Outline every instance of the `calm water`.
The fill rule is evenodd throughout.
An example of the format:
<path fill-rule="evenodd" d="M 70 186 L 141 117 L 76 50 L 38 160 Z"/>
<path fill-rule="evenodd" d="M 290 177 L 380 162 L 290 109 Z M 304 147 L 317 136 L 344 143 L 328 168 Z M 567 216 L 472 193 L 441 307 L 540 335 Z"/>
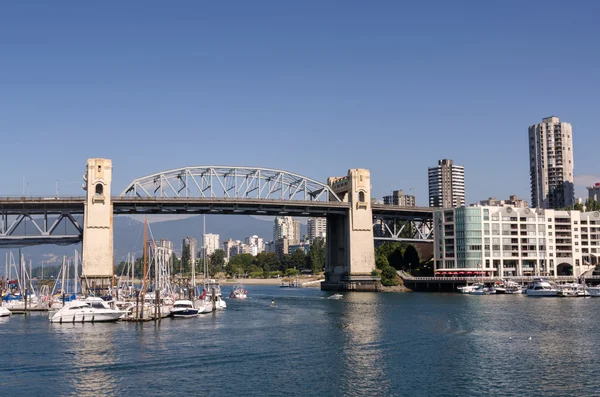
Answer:
<path fill-rule="evenodd" d="M 600 395 L 600 299 L 566 298 L 529 298 L 522 296 L 463 296 L 455 294 L 388 294 L 346 293 L 342 302 L 324 299 L 328 294 L 315 289 L 288 289 L 248 286 L 250 298 L 246 301 L 228 300 L 227 311 L 192 319 L 164 320 L 159 324 L 50 324 L 45 315 L 17 316 L 0 321 L 0 369 L 2 390 L 21 395 L 133 396 L 146 395 L 177 396 L 187 395 L 268 396 L 284 395 L 357 396 L 393 395 L 428 396 L 480 395 L 511 396 L 534 395 L 544 396 Z M 277 308 L 270 308 L 271 297 L 275 299 Z"/>

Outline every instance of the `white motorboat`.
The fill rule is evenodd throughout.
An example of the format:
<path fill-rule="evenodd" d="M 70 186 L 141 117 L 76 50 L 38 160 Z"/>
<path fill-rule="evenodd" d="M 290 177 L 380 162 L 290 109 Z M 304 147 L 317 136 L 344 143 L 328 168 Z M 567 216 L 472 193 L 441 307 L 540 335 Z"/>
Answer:
<path fill-rule="evenodd" d="M 232 299 L 246 299 L 247 297 L 247 290 L 246 290 L 240 285 L 236 285 L 238 286 L 234 286 L 232 292 L 231 292 L 229 297 Z"/>
<path fill-rule="evenodd" d="M 216 310 L 223 310 L 226 308 L 226 304 L 222 297 L 222 293 L 220 285 L 216 280 L 212 279 L 211 278 L 205 286 L 206 295 L 215 302 L 214 306 Z"/>
<path fill-rule="evenodd" d="M 9 317 L 11 314 L 10 310 L 7 308 L 3 306 L 0 306 L 0 317 Z"/>
<path fill-rule="evenodd" d="M 461 286 L 457 287 L 457 290 L 462 293 L 465 294 L 469 294 L 476 289 L 481 286 L 483 286 L 483 284 L 477 283 L 476 284 Z"/>
<path fill-rule="evenodd" d="M 343 295 L 338 293 L 334 294 L 328 297 L 327 299 L 338 300 L 343 298 Z"/>
<path fill-rule="evenodd" d="M 585 291 L 592 297 L 600 297 L 600 285 L 595 285 L 597 286 L 587 286 L 585 287 Z"/>
<path fill-rule="evenodd" d="M 176 300 L 170 312 L 171 317 L 176 318 L 189 318 L 197 316 L 199 311 L 196 307 L 195 309 L 193 302 L 189 300 Z"/>
<path fill-rule="evenodd" d="M 534 279 L 533 283 L 527 288 L 526 292 L 527 296 L 549 297 L 553 297 L 558 296 L 558 289 L 555 288 L 549 283 L 544 279 Z"/>
<path fill-rule="evenodd" d="M 476 288 L 469 292 L 470 295 L 486 295 L 495 294 L 496 292 L 494 288 L 490 288 L 486 287 L 482 284 L 481 284 L 476 287 Z"/>
<path fill-rule="evenodd" d="M 495 287 L 496 293 L 497 294 L 522 294 L 523 290 L 521 285 L 513 281 L 507 281 L 502 284 L 502 285 Z"/>
<path fill-rule="evenodd" d="M 586 290 L 582 284 L 572 283 L 568 283 L 559 286 L 557 295 L 563 297 L 581 297 L 590 296 L 590 293 Z"/>
<path fill-rule="evenodd" d="M 109 305 L 100 298 L 88 298 L 85 300 L 79 300 L 68 302 L 59 310 L 49 314 L 49 320 L 53 323 L 74 323 L 97 322 L 115 322 L 126 313 L 124 311 L 111 309 Z"/>

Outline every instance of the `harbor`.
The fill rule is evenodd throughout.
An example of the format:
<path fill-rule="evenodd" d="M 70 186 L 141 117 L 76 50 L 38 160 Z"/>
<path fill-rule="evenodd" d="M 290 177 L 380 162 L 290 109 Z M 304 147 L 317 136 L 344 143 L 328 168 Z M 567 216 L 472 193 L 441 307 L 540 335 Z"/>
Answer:
<path fill-rule="evenodd" d="M 552 388 L 536 394 L 548 396 L 593 395 L 596 363 L 596 346 L 600 339 L 595 331 L 600 308 L 596 299 L 531 299 L 521 296 L 499 295 L 489 300 L 455 293 L 425 294 L 344 293 L 342 299 L 327 299 L 331 294 L 315 288 L 292 289 L 258 285 L 249 287 L 247 300 L 229 299 L 233 286 L 222 287 L 228 310 L 217 311 L 188 320 L 166 319 L 160 322 L 72 323 L 50 323 L 42 313 L 0 319 L 0 330 L 4 344 L 0 373 L 23 394 L 98 395 L 114 396 L 148 394 L 173 395 L 197 393 L 201 387 L 206 395 L 255 395 L 256 390 L 273 390 L 273 395 L 301 396 L 310 393 L 335 396 L 396 395 L 428 396 L 445 394 L 447 390 L 466 390 L 473 394 L 517 395 L 543 378 Z M 563 347 L 555 341 L 563 335 L 570 335 Z M 289 370 L 292 358 L 297 370 Z M 576 383 L 564 373 L 576 375 Z"/>

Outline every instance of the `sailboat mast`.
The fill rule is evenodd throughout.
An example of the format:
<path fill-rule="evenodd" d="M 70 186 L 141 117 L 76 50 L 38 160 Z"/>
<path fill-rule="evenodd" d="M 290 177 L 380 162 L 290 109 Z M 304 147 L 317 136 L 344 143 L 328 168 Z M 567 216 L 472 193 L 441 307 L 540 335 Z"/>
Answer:
<path fill-rule="evenodd" d="M 146 243 L 147 237 L 147 221 L 145 218 L 144 223 L 143 240 L 143 272 L 142 293 L 142 306 L 143 308 L 145 298 L 146 286 L 146 282 L 147 262 L 147 255 L 146 251 L 147 251 L 146 247 L 147 241 Z"/>
<path fill-rule="evenodd" d="M 203 257 L 204 273 L 203 271 L 204 277 L 204 289 L 206 290 L 207 286 L 206 281 L 206 277 L 208 269 L 206 257 L 206 214 L 203 214 L 203 237 L 202 239 L 203 243 L 203 247 L 202 251 L 203 253 Z"/>

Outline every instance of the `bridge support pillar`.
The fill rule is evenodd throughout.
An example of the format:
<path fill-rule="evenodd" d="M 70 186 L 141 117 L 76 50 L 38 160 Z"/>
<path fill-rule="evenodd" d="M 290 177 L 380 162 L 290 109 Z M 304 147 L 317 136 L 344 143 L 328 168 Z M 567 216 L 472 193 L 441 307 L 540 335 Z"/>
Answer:
<path fill-rule="evenodd" d="M 114 270 L 113 257 L 113 209 L 111 197 L 112 163 L 109 159 L 94 158 L 88 160 L 86 172 L 84 176 L 84 189 L 87 191 L 84 212 L 83 242 L 82 251 L 82 292 L 86 294 L 93 292 L 104 293 L 112 286 Z"/>
<path fill-rule="evenodd" d="M 381 290 L 380 278 L 372 275 L 375 266 L 373 237 L 373 219 L 370 198 L 370 171 L 363 169 L 351 169 L 346 177 L 333 177 L 328 179 L 328 185 L 343 201 L 351 203 L 351 207 L 347 216 L 333 215 L 327 217 L 327 253 L 325 271 L 325 281 L 321 283 L 321 290 L 360 291 L 377 291 Z"/>

